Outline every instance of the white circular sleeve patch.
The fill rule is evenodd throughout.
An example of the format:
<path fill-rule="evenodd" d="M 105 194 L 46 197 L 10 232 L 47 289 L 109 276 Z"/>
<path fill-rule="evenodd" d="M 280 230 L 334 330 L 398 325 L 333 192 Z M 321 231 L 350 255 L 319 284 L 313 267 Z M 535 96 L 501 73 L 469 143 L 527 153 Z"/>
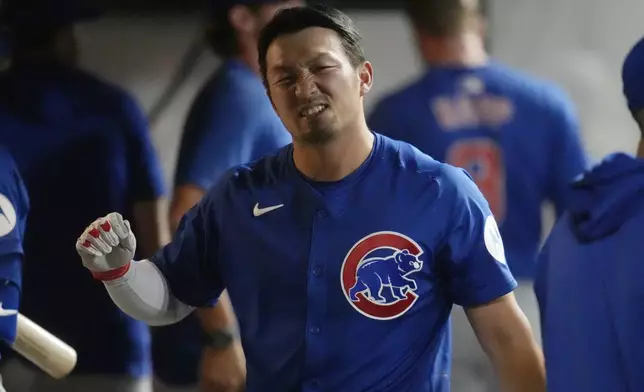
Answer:
<path fill-rule="evenodd" d="M 486 248 L 492 257 L 499 262 L 503 264 L 507 264 L 504 249 L 502 238 L 496 222 L 493 216 L 489 215 L 486 219 L 485 223 L 484 234 L 484 240 Z"/>
<path fill-rule="evenodd" d="M 0 193 L 0 237 L 3 237 L 10 233 L 14 228 L 16 224 L 16 212 L 14 207 L 10 201 L 7 197 Z"/>

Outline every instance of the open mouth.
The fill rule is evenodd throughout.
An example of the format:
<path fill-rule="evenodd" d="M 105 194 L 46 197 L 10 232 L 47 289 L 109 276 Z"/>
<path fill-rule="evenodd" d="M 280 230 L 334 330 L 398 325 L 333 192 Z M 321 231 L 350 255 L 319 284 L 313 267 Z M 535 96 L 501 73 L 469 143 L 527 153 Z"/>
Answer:
<path fill-rule="evenodd" d="M 316 104 L 318 105 L 308 106 L 305 108 L 300 110 L 299 115 L 302 118 L 309 118 L 317 116 L 328 108 L 328 105 L 324 104 Z"/>

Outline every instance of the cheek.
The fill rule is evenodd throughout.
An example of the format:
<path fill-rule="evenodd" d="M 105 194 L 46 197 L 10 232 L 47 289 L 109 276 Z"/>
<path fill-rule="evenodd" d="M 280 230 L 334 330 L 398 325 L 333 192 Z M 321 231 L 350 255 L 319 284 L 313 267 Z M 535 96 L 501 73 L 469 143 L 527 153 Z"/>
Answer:
<path fill-rule="evenodd" d="M 355 94 L 354 93 L 359 94 L 360 85 L 359 84 L 359 80 L 348 75 L 344 75 L 340 77 L 337 75 L 334 77 L 330 77 L 325 79 L 322 84 L 327 91 L 322 91 L 329 95 L 335 100 L 347 102 L 352 100 Z"/>

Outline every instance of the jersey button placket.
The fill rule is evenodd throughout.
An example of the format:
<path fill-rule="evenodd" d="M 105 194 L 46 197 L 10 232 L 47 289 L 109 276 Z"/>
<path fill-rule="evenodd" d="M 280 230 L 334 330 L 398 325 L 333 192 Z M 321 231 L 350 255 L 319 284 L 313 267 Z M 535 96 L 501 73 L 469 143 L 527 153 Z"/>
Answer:
<path fill-rule="evenodd" d="M 316 216 L 318 220 L 322 220 L 322 221 L 327 219 L 329 215 L 327 211 L 324 209 L 318 209 L 316 212 Z"/>
<path fill-rule="evenodd" d="M 332 235 L 332 228 L 329 224 L 330 216 L 327 210 L 319 208 L 314 211 L 313 224 L 309 257 L 309 274 L 307 290 L 306 359 L 305 374 L 309 381 L 308 385 L 312 388 L 319 389 L 320 381 L 315 378 L 319 376 L 328 343 L 324 337 L 324 324 L 327 292 L 326 281 L 324 277 L 325 264 L 327 256 L 327 245 L 329 236 Z"/>

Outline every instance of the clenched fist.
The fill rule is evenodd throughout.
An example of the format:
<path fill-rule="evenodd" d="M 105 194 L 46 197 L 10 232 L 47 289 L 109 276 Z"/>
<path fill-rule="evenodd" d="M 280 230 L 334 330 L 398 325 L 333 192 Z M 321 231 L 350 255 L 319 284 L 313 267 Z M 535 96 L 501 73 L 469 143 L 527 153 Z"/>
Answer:
<path fill-rule="evenodd" d="M 118 213 L 113 213 L 98 219 L 88 226 L 77 241 L 76 248 L 82 260 L 83 265 L 90 270 L 95 278 L 104 281 L 112 280 L 122 276 L 126 273 L 134 256 L 136 245 L 136 239 L 131 230 L 129 222 Z"/>

